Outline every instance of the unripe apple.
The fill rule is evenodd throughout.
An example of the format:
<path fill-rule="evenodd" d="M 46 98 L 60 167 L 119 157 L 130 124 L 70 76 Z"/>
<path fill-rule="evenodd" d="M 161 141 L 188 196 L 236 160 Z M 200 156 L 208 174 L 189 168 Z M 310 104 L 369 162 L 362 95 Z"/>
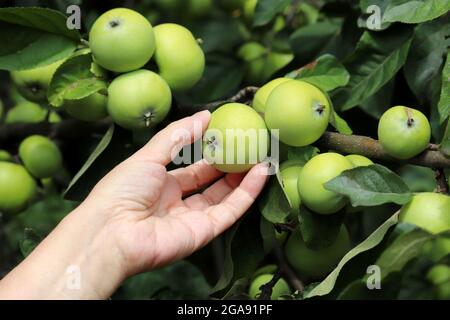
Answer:
<path fill-rule="evenodd" d="M 424 192 L 415 195 L 411 201 L 403 206 L 400 212 L 399 219 L 403 222 L 413 224 L 434 234 L 449 230 L 450 230 L 450 196 L 438 193 Z"/>
<path fill-rule="evenodd" d="M 387 110 L 380 119 L 378 127 L 378 138 L 384 150 L 391 156 L 402 160 L 411 158 L 417 155 L 426 149 L 430 141 L 431 133 L 431 128 L 428 120 L 424 114 L 417 110 L 403 106 L 396 106 Z"/>
<path fill-rule="evenodd" d="M 34 135 L 23 140 L 19 147 L 19 155 L 27 170 L 36 178 L 46 178 L 54 176 L 62 167 L 62 155 L 57 145 L 46 137 L 38 135 Z"/>
<path fill-rule="evenodd" d="M 245 62 L 245 69 L 246 67 L 245 76 L 245 83 L 258 84 L 266 80 L 262 79 L 264 72 L 265 65 L 265 61 L 264 57 L 268 54 L 268 50 L 264 46 L 257 42 L 252 41 L 244 44 L 238 49 L 237 56 Z"/>
<path fill-rule="evenodd" d="M 253 20 L 254 15 L 256 7 L 258 1 L 256 0 L 246 0 L 243 6 L 243 14 L 245 19 L 250 22 Z"/>
<path fill-rule="evenodd" d="M 268 98 L 266 103 L 265 118 L 266 123 L 269 129 L 279 129 L 279 140 L 287 145 L 296 146 L 306 146 L 318 140 L 323 134 L 328 126 L 331 110 L 330 104 L 324 93 L 316 87 L 306 82 L 298 80 L 292 80 L 278 85 L 271 93 Z"/>
<path fill-rule="evenodd" d="M 450 254 L 450 237 L 447 237 L 443 236 L 441 237 L 433 238 L 432 240 L 426 243 L 423 247 L 423 253 L 432 260 L 432 261 L 437 262 L 443 258 L 444 257 Z"/>
<path fill-rule="evenodd" d="M 364 156 L 355 154 L 350 154 L 352 155 L 347 155 L 346 158 L 352 163 L 354 167 L 367 166 L 374 164 L 370 159 Z"/>
<path fill-rule="evenodd" d="M 0 161 L 10 161 L 12 160 L 12 156 L 8 151 L 0 149 Z"/>
<path fill-rule="evenodd" d="M 47 111 L 39 105 L 35 103 L 31 102 L 24 102 L 17 105 L 10 109 L 6 115 L 5 123 L 36 123 L 44 121 L 46 116 Z"/>
<path fill-rule="evenodd" d="M 14 163 L 6 162 L 0 162 L 0 212 L 5 212 L 12 213 L 22 210 L 34 197 L 37 190 L 36 182 L 34 180 L 23 166 Z"/>
<path fill-rule="evenodd" d="M 253 279 L 251 283 L 248 291 L 249 295 L 252 299 L 258 299 L 261 293 L 261 287 L 271 281 L 273 277 L 273 274 L 262 274 L 257 276 Z M 271 300 L 278 300 L 281 296 L 291 294 L 289 286 L 286 281 L 281 277 L 275 284 L 272 289 L 272 293 L 270 297 Z"/>
<path fill-rule="evenodd" d="M 152 127 L 162 121 L 167 115 L 170 109 L 172 100 L 171 90 L 165 81 L 157 74 L 148 70 L 139 70 L 121 75 L 112 81 L 108 89 L 108 94 L 107 109 L 109 114 L 118 125 L 130 130 L 139 130 Z"/>
<path fill-rule="evenodd" d="M 299 175 L 302 169 L 302 167 L 298 163 L 287 161 L 280 165 L 280 173 L 282 180 L 284 190 L 287 196 L 292 207 L 296 209 L 300 208 L 301 200 L 300 195 L 298 189 L 298 181 Z"/>
<path fill-rule="evenodd" d="M 47 100 L 47 93 L 49 85 L 54 74 L 58 67 L 62 64 L 64 60 L 60 60 L 49 65 L 32 69 L 17 71 L 11 71 L 11 77 L 13 81 L 16 85 L 21 95 L 23 95 L 27 99 L 34 102 L 43 102 Z"/>
<path fill-rule="evenodd" d="M 220 107 L 212 113 L 210 122 L 203 138 L 203 152 L 204 158 L 216 168 L 221 171 L 226 172 L 244 172 L 248 170 L 257 163 L 265 159 L 268 153 L 269 143 L 269 134 L 263 119 L 254 109 L 246 105 L 238 103 L 229 103 Z"/>
<path fill-rule="evenodd" d="M 107 116 L 106 108 L 107 102 L 106 96 L 99 93 L 95 93 L 79 100 L 66 100 L 64 104 L 64 108 L 69 115 L 76 119 L 84 121 L 96 121 L 101 119 Z"/>
<path fill-rule="evenodd" d="M 443 264 L 439 264 L 432 267 L 427 274 L 427 279 L 435 286 L 434 290 L 438 299 L 445 300 L 450 300 L 450 266 Z"/>
<path fill-rule="evenodd" d="M 301 233 L 298 229 L 292 233 L 286 244 L 285 249 L 286 258 L 290 264 L 301 276 L 312 279 L 319 279 L 324 277 L 334 269 L 342 258 L 351 248 L 350 238 L 346 228 L 343 224 L 334 242 L 329 246 L 315 250 L 308 248 L 303 240 Z"/>
<path fill-rule="evenodd" d="M 299 192 L 303 203 L 310 209 L 317 213 L 324 214 L 331 214 L 336 212 L 343 208 L 348 201 L 346 197 L 332 191 L 325 189 L 324 184 L 329 181 L 338 176 L 344 171 L 353 168 L 352 163 L 342 155 L 330 152 L 328 153 L 324 153 L 314 157 L 305 164 L 299 176 L 298 185 Z"/>
<path fill-rule="evenodd" d="M 156 43 L 155 59 L 159 69 L 159 73 L 166 81 L 171 89 L 175 91 L 182 91 L 192 88 L 201 78 L 203 74 L 205 66 L 205 57 L 203 51 L 190 31 L 181 25 L 169 23 L 159 25 L 154 28 Z"/>
<path fill-rule="evenodd" d="M 186 16 L 193 19 L 198 18 L 204 17 L 208 15 L 210 13 L 213 6 L 213 0 L 188 0 L 186 4 L 187 5 L 185 13 Z"/>
<path fill-rule="evenodd" d="M 146 18 L 136 11 L 124 8 L 116 8 L 103 13 L 94 23 L 89 34 L 89 43 L 96 63 L 108 70 L 116 72 L 129 72 L 143 67 L 151 58 L 155 50 L 155 38 L 152 26 Z"/>
<path fill-rule="evenodd" d="M 258 113 L 263 114 L 265 113 L 265 109 L 267 100 L 271 92 L 279 85 L 287 81 L 291 81 L 293 79 L 287 78 L 278 78 L 269 82 L 263 86 L 259 89 L 257 91 L 254 96 L 253 103 L 252 101 L 252 106 Z"/>

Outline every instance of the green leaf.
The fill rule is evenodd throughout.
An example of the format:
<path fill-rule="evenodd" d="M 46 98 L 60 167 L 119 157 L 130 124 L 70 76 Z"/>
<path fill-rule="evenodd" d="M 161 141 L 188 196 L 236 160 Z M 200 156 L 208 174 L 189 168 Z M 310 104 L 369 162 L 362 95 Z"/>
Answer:
<path fill-rule="evenodd" d="M 81 168 L 74 177 L 67 188 L 64 193 L 64 197 L 71 200 L 82 201 L 89 193 L 98 181 L 118 164 L 130 156 L 134 151 L 131 143 L 132 139 L 131 132 L 111 125 L 95 149 Z"/>
<path fill-rule="evenodd" d="M 152 271 L 133 276 L 126 280 L 123 284 L 114 298 L 123 299 L 150 299 L 155 297 L 164 293 L 164 298 L 169 299 L 207 299 L 210 287 L 201 273 L 194 265 L 186 261 L 180 261 L 166 267 Z"/>
<path fill-rule="evenodd" d="M 261 216 L 260 225 L 260 231 L 263 242 L 264 252 L 268 253 L 272 250 L 276 242 L 275 232 L 275 228 L 274 225 L 265 219 L 264 216 Z"/>
<path fill-rule="evenodd" d="M 67 37 L 77 41 L 81 39 L 78 30 L 68 30 L 66 23 L 66 16 L 60 12 L 52 9 L 33 7 L 18 7 L 14 8 L 0 8 L 0 21 L 8 22 L 9 23 L 43 31 L 50 33 Z"/>
<path fill-rule="evenodd" d="M 267 187 L 263 190 L 263 195 L 258 198 L 258 205 L 263 216 L 270 222 L 276 224 L 281 224 L 286 223 L 292 211 L 292 209 L 286 196 L 283 190 L 277 177 L 272 177 L 269 182 Z"/>
<path fill-rule="evenodd" d="M 64 100 L 76 100 L 81 99 L 101 90 L 106 91 L 107 85 L 105 81 L 95 75 L 91 72 L 92 58 L 91 54 L 80 54 L 72 57 L 65 61 L 56 71 L 49 86 L 48 95 L 48 99 L 51 105 L 55 107 L 63 106 Z"/>
<path fill-rule="evenodd" d="M 312 289 L 304 298 L 310 298 L 318 296 L 323 296 L 328 294 L 332 291 L 334 287 L 341 270 L 347 263 L 360 254 L 369 250 L 375 247 L 380 244 L 391 227 L 398 223 L 398 213 L 396 213 L 378 228 L 368 237 L 366 239 L 351 250 L 343 257 L 336 268 L 319 284 Z"/>
<path fill-rule="evenodd" d="M 7 240 L 11 248 L 17 249 L 21 246 L 26 250 L 22 252 L 28 252 L 27 248 L 31 248 L 35 244 L 40 242 L 41 237 L 45 237 L 66 215 L 76 207 L 77 203 L 65 200 L 59 195 L 51 195 L 36 203 L 31 206 L 24 211 L 16 215 L 6 224 L 4 228 Z M 31 230 L 25 232 L 25 239 L 24 236 L 24 230 L 28 229 Z M 24 239 L 26 243 L 22 243 Z"/>
<path fill-rule="evenodd" d="M 377 92 L 360 103 L 359 107 L 365 112 L 371 116 L 376 119 L 380 118 L 384 112 L 392 106 L 392 101 L 394 90 L 395 79 L 391 79 L 390 81 L 377 91 Z"/>
<path fill-rule="evenodd" d="M 448 50 L 447 46 L 450 44 L 446 39 L 450 34 L 450 20 L 447 16 L 446 18 L 433 21 L 419 25 L 415 31 L 411 46 L 404 68 L 404 74 L 410 88 L 421 103 L 427 102 L 430 104 L 432 97 L 431 93 L 433 89 L 433 85 L 436 86 L 433 79 L 441 76 L 442 66 L 444 62 L 444 58 Z"/>
<path fill-rule="evenodd" d="M 429 233 L 420 229 L 414 229 L 413 231 L 405 233 L 396 238 L 382 253 L 375 263 L 375 265 L 379 266 L 382 271 L 381 276 L 381 280 L 386 278 L 391 273 L 401 271 L 408 262 L 422 253 L 422 246 L 434 236 Z"/>
<path fill-rule="evenodd" d="M 21 252 L 24 257 L 27 257 L 35 248 L 42 240 L 42 237 L 35 231 L 31 228 L 26 228 L 24 231 L 24 236 L 19 245 Z"/>
<path fill-rule="evenodd" d="M 2 45 L 0 49 L 0 69 L 12 71 L 17 70 L 30 69 L 44 66 L 68 57 L 75 49 L 80 39 L 80 36 L 77 30 L 69 30 L 66 26 L 66 17 L 61 13 L 54 10 L 42 8 L 0 8 L 0 38 L 2 41 Z"/>
<path fill-rule="evenodd" d="M 330 116 L 330 123 L 339 133 L 347 135 L 351 135 L 353 132 L 352 130 L 346 121 L 338 115 L 334 109 L 333 110 Z"/>
<path fill-rule="evenodd" d="M 256 211 L 250 211 L 244 216 L 240 222 L 227 232 L 225 239 L 225 258 L 223 274 L 212 290 L 213 293 L 217 293 L 228 287 L 232 283 L 238 279 L 245 278 L 249 278 L 253 273 L 261 262 L 265 255 L 259 231 L 260 214 Z M 223 292 L 222 295 L 227 293 Z"/>
<path fill-rule="evenodd" d="M 299 219 L 299 226 L 302 237 L 307 247 L 314 250 L 318 250 L 322 248 L 330 246 L 336 239 L 343 223 L 344 215 L 342 212 L 331 215 L 323 215 L 312 212 L 305 207 L 303 205 L 300 210 Z"/>
<path fill-rule="evenodd" d="M 409 1 L 401 0 L 388 1 L 389 4 L 383 15 L 383 22 L 391 22 L 414 23 L 420 23 L 434 19 L 444 14 L 450 10 L 450 0 L 413 0 Z"/>
<path fill-rule="evenodd" d="M 291 0 L 258 0 L 255 10 L 254 18 L 253 23 L 254 26 L 262 26 L 270 22 L 276 15 L 280 13 L 290 4 Z"/>
<path fill-rule="evenodd" d="M 339 34 L 342 24 L 342 20 L 326 20 L 302 27 L 298 29 L 290 36 L 289 40 L 292 50 L 296 56 L 306 60 L 308 62 L 315 58 L 317 54 L 323 51 L 326 47 L 332 43 L 333 39 Z"/>
<path fill-rule="evenodd" d="M 405 62 L 412 38 L 412 27 L 402 25 L 393 27 L 383 32 L 373 33 L 368 31 L 363 34 L 354 53 L 349 58 L 344 65 L 350 73 L 351 77 L 348 85 L 335 91 L 332 97 L 333 102 L 337 109 L 343 111 L 354 107 L 361 103 L 380 89 L 391 79 L 392 79 Z"/>
<path fill-rule="evenodd" d="M 358 167 L 345 171 L 337 177 L 329 181 L 325 184 L 325 188 L 327 189 L 349 197 L 353 207 L 360 206 L 375 206 L 391 202 L 402 205 L 410 201 L 413 195 L 403 180 L 397 175 L 385 167 L 377 164 L 365 167 Z"/>
<path fill-rule="evenodd" d="M 441 123 L 443 123 L 450 115 L 450 53 L 447 53 L 446 61 L 442 73 L 442 85 L 440 97 L 438 105 L 438 109 Z"/>
<path fill-rule="evenodd" d="M 228 291 L 222 298 L 224 300 L 235 300 L 240 298 L 244 298 L 248 299 L 247 286 L 248 288 L 249 282 L 247 278 L 242 278 L 237 280 L 236 280 Z"/>
<path fill-rule="evenodd" d="M 304 165 L 311 159 L 315 156 L 319 154 L 320 150 L 316 147 L 309 145 L 310 146 L 298 147 L 294 147 L 288 146 L 287 155 L 287 160 L 294 161 L 298 163 L 303 166 Z"/>
<path fill-rule="evenodd" d="M 450 156 L 450 118 L 447 122 L 447 123 L 444 135 L 439 148 L 441 152 L 445 154 L 446 156 Z"/>
<path fill-rule="evenodd" d="M 330 91 L 346 85 L 350 79 L 350 75 L 342 64 L 333 56 L 329 54 L 325 54 L 307 65 L 291 72 L 286 75 L 286 77 L 303 80 L 312 84 L 324 91 Z"/>

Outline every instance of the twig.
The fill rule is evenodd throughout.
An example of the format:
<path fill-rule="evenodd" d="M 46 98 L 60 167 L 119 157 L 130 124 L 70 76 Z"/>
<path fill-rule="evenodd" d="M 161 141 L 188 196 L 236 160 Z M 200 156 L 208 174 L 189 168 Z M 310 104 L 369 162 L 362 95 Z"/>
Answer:
<path fill-rule="evenodd" d="M 211 102 L 201 106 L 197 107 L 206 110 L 213 111 L 218 107 L 226 103 L 243 101 L 243 100 L 247 98 L 252 97 L 259 88 L 250 86 L 244 88 L 240 90 L 233 96 L 227 99 L 218 101 Z"/>
<path fill-rule="evenodd" d="M 441 168 L 439 169 L 435 169 L 435 176 L 437 183 L 437 187 L 436 191 L 440 193 L 446 194 L 450 194 L 449 190 L 449 186 L 446 178 L 444 170 Z"/>
<path fill-rule="evenodd" d="M 282 273 L 280 269 L 278 269 L 273 276 L 271 280 L 267 283 L 261 286 L 261 293 L 259 297 L 258 296 L 258 300 L 270 300 L 272 294 L 273 288 L 281 277 L 282 277 Z"/>
<path fill-rule="evenodd" d="M 442 152 L 438 151 L 436 145 L 431 144 L 429 148 L 417 156 L 407 160 L 399 160 L 392 157 L 385 152 L 378 141 L 369 137 L 354 135 L 347 135 L 331 132 L 326 132 L 318 142 L 318 145 L 328 149 L 343 153 L 355 154 L 359 154 L 373 159 L 384 160 L 392 162 L 402 162 L 433 168 L 450 168 L 450 158 L 446 157 Z"/>
<path fill-rule="evenodd" d="M 303 292 L 304 290 L 304 286 L 302 282 L 297 276 L 295 272 L 294 272 L 286 261 L 284 254 L 280 247 L 277 244 L 274 249 L 274 253 L 278 261 L 278 265 L 282 274 L 283 275 L 284 275 L 286 279 L 293 289 L 298 290 L 296 291 Z"/>

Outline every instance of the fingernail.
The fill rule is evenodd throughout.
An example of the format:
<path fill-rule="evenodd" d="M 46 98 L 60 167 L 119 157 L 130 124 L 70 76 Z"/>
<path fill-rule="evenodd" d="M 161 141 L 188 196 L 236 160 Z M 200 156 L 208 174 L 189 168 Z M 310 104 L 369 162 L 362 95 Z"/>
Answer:
<path fill-rule="evenodd" d="M 207 115 L 210 115 L 211 114 L 209 110 L 202 110 L 204 111 L 200 111 L 194 114 L 193 117 L 197 118 L 201 118 Z"/>

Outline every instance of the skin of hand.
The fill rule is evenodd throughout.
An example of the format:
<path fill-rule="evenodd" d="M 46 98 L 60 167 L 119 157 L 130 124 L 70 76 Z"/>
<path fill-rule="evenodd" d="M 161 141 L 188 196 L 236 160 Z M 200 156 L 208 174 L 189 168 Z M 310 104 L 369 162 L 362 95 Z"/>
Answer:
<path fill-rule="evenodd" d="M 267 178 L 267 164 L 257 164 L 246 174 L 223 174 L 212 167 L 203 160 L 194 164 L 168 172 L 166 167 L 181 148 L 195 140 L 195 128 L 200 127 L 203 134 L 209 122 L 210 112 L 204 111 L 174 122 L 159 132 L 140 150 L 112 170 L 94 187 L 89 196 L 52 231 L 31 254 L 0 282 L 0 299 L 104 299 L 110 297 L 124 279 L 134 274 L 160 267 L 187 256 L 205 245 L 232 225 L 247 211 L 263 188 Z M 174 138 L 180 131 L 184 132 L 184 139 Z M 201 188 L 203 192 L 193 193 Z"/>

